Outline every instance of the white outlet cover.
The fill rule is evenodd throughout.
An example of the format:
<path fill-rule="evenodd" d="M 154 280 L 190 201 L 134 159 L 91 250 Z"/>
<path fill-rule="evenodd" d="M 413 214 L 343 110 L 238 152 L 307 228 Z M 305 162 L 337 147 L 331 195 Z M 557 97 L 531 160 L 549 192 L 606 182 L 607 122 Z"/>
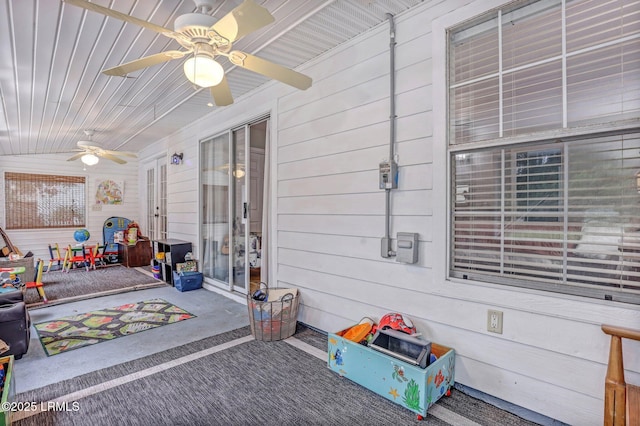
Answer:
<path fill-rule="evenodd" d="M 503 328 L 503 312 L 495 310 L 488 310 L 487 323 L 487 331 L 502 334 Z"/>

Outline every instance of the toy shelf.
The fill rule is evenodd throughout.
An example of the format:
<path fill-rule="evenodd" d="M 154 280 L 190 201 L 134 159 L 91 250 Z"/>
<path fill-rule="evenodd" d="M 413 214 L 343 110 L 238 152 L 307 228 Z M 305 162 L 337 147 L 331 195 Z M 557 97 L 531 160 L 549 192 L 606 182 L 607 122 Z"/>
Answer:
<path fill-rule="evenodd" d="M 174 239 L 167 239 L 165 240 L 157 240 L 153 241 L 154 257 L 154 263 L 160 265 L 162 278 L 166 282 L 173 285 L 173 273 L 176 269 L 176 264 L 185 262 L 185 256 L 187 253 L 192 251 L 192 245 L 190 242 Z M 164 261 L 157 261 L 155 255 L 158 253 L 164 253 Z"/>

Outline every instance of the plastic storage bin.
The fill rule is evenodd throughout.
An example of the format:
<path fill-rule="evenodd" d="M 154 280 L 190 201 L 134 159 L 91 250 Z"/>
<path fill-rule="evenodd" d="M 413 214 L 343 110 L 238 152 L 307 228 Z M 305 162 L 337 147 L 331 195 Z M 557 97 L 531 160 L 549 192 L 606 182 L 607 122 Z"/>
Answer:
<path fill-rule="evenodd" d="M 275 341 L 284 339 L 293 335 L 296 329 L 299 301 L 299 295 L 297 289 L 282 289 L 279 288 L 271 290 L 260 290 L 265 292 L 267 296 L 265 300 L 255 300 L 252 293 L 247 295 L 247 303 L 250 320 L 251 331 L 256 340 L 269 341 Z"/>
<path fill-rule="evenodd" d="M 174 271 L 173 274 L 173 279 L 174 285 L 177 290 L 181 292 L 193 290 L 198 289 L 202 287 L 203 278 L 203 274 L 201 272 L 197 272 L 191 271 L 178 273 Z"/>

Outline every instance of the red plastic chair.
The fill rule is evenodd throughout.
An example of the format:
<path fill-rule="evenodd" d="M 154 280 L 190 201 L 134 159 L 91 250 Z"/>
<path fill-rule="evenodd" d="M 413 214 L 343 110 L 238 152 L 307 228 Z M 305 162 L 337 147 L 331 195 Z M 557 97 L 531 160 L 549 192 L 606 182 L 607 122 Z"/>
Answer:
<path fill-rule="evenodd" d="M 36 274 L 34 281 L 30 282 L 26 282 L 25 285 L 26 289 L 35 288 L 38 292 L 39 295 L 42 299 L 44 303 L 49 302 L 44 291 L 42 280 L 44 262 L 40 259 L 37 259 Z"/>
<path fill-rule="evenodd" d="M 90 260 L 86 254 L 85 245 L 73 247 L 70 244 L 67 248 L 67 252 L 65 257 L 67 266 L 66 272 L 68 272 L 75 266 L 82 264 L 88 272 L 90 264 Z"/>
<path fill-rule="evenodd" d="M 96 268 L 96 264 L 99 263 L 103 266 L 106 266 L 105 254 L 104 253 L 106 246 L 104 245 L 97 244 L 89 249 L 88 247 L 89 255 L 90 267 L 95 270 Z"/>

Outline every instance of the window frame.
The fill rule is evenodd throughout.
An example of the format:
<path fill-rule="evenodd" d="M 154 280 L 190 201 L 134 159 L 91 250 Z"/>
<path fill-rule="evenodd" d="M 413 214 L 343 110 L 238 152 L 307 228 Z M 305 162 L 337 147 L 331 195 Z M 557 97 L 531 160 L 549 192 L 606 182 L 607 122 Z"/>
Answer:
<path fill-rule="evenodd" d="M 498 167 L 491 168 L 495 173 L 484 178 L 496 182 L 501 175 L 498 192 L 501 200 L 499 207 L 476 213 L 457 210 L 457 202 L 470 202 L 459 197 L 459 191 L 450 194 L 450 217 L 447 272 L 449 278 L 499 284 L 517 288 L 525 288 L 628 303 L 640 304 L 640 280 L 638 276 L 640 257 L 635 253 L 640 249 L 633 240 L 638 233 L 638 221 L 627 222 L 623 213 L 636 203 L 623 202 L 613 205 L 606 203 L 600 205 L 574 204 L 575 192 L 586 188 L 574 187 L 575 182 L 569 176 L 574 173 L 581 173 L 579 153 L 571 155 L 572 150 L 592 146 L 592 139 L 611 138 L 620 139 L 621 156 L 613 156 L 612 162 L 640 161 L 640 153 L 629 159 L 623 153 L 639 151 L 636 145 L 624 146 L 625 140 L 639 141 L 640 127 L 634 131 L 626 130 L 553 141 L 554 145 L 562 144 L 560 151 L 563 157 L 558 178 L 561 201 L 558 213 L 549 215 L 550 219 L 557 217 L 559 221 L 514 221 L 513 216 L 518 214 L 517 209 L 504 205 L 507 198 L 513 204 L 515 192 L 513 179 L 517 174 L 513 168 L 514 157 L 518 152 L 548 150 L 550 145 L 543 142 L 526 145 L 521 144 L 487 148 L 479 153 L 491 156 L 499 156 Z M 555 260 L 553 265 L 540 264 L 540 270 L 562 275 L 557 281 L 535 280 L 540 274 L 531 271 L 527 276 L 527 267 L 520 267 L 522 274 L 506 272 L 526 258 L 535 263 L 535 256 Z M 619 234 L 633 239 L 629 242 L 619 241 L 614 245 L 628 249 L 616 253 L 614 261 L 605 257 L 608 251 L 601 247 L 602 252 L 584 254 L 595 247 L 580 249 L 580 244 L 610 246 L 612 241 L 606 239 L 618 236 L 602 226 L 616 226 L 621 233 L 633 228 L 630 235 Z M 455 250 L 464 251 L 468 242 L 471 263 L 478 262 L 478 269 L 455 268 L 454 260 L 465 264 L 465 256 L 455 258 Z M 623 173 L 626 178 L 614 189 L 629 191 L 630 182 L 636 185 L 636 174 L 627 175 L 629 165 L 622 166 L 618 169 L 605 169 Z M 511 224 L 521 224 L 523 229 L 518 228 L 515 233 L 524 232 L 529 236 L 518 240 L 521 244 L 514 245 Z M 533 243 L 540 237 L 555 233 L 564 233 L 563 239 L 551 238 L 548 245 Z M 619 219 L 608 219 L 599 212 L 618 208 Z M 456 189 L 456 167 L 451 166 L 450 187 Z M 601 282 L 593 278 L 581 278 L 592 274 L 602 277 Z M 463 196 L 467 197 L 474 192 L 472 185 Z M 469 161 L 476 150 L 468 153 L 465 161 Z M 534 256 L 528 259 L 527 250 L 533 250 Z M 595 186 L 594 191 L 602 190 L 608 186 Z M 450 161 L 462 153 L 450 154 Z M 548 250 L 560 253 L 556 255 L 543 252 Z M 479 248 L 483 245 L 490 247 L 485 251 Z M 496 222 L 495 217 L 503 217 L 500 223 Z M 483 257 L 488 266 L 483 269 Z M 584 172 L 598 171 L 595 167 Z M 455 215 L 463 219 L 456 222 Z M 611 285 L 612 279 L 616 281 L 615 287 Z M 587 274 L 576 272 L 585 269 Z M 466 187 L 467 178 L 461 185 Z M 609 152 L 609 148 L 598 152 Z M 473 216 L 477 221 L 467 219 Z M 631 217 L 639 217 L 635 212 Z M 460 224 L 456 231 L 456 223 Z M 618 266 L 606 268 L 614 264 Z"/>
<path fill-rule="evenodd" d="M 454 274 L 453 262 L 454 226 L 454 210 L 460 184 L 455 183 L 453 162 L 456 155 L 463 155 L 478 149 L 493 148 L 513 148 L 522 143 L 524 152 L 526 144 L 547 142 L 552 143 L 558 139 L 588 138 L 620 133 L 638 132 L 638 117 L 629 118 L 625 117 L 617 121 L 585 123 L 575 127 L 567 127 L 567 111 L 566 94 L 563 103 L 563 127 L 538 131 L 530 134 L 504 135 L 502 131 L 502 118 L 500 118 L 500 136 L 496 138 L 458 144 L 452 143 L 452 125 L 450 121 L 453 115 L 450 105 L 450 100 L 452 83 L 449 76 L 451 56 L 450 30 L 459 26 L 463 19 L 455 20 L 454 16 L 460 14 L 452 14 L 447 20 L 456 24 L 447 26 L 445 22 L 439 22 L 434 33 L 438 33 L 438 28 L 445 37 L 444 48 L 445 64 L 444 75 L 440 75 L 446 85 L 440 93 L 446 107 L 444 129 L 441 130 L 444 142 L 443 154 L 446 158 L 446 193 L 447 199 L 445 217 L 446 223 L 447 249 L 445 253 L 446 260 L 444 269 L 445 279 L 458 278 L 469 279 L 459 274 Z M 593 291 L 575 292 L 569 285 L 567 289 L 551 288 L 546 284 L 516 282 L 495 277 L 489 280 L 482 279 L 478 281 L 526 288 L 548 292 L 557 292 L 600 299 L 611 300 L 607 291 Z M 469 17 L 468 10 L 466 22 L 483 22 L 483 17 L 490 13 L 496 13 L 496 9 L 509 9 L 522 2 L 500 3 L 493 9 Z M 637 295 L 631 297 L 631 303 L 639 303 Z M 626 296 L 615 300 L 630 301 Z M 434 85 L 438 75 L 434 71 Z M 563 214 L 561 207 L 559 214 Z M 434 53 L 439 50 L 434 48 Z"/>
<path fill-rule="evenodd" d="M 88 216 L 88 189 L 87 178 L 84 176 L 74 176 L 36 173 L 32 173 L 5 171 L 3 174 L 4 183 L 3 188 L 5 195 L 4 207 L 5 217 L 5 225 L 7 230 L 61 229 L 86 227 Z M 50 211 L 58 207 L 75 209 L 72 207 L 66 206 L 66 203 L 76 201 L 73 197 L 68 197 L 64 199 L 64 203 L 51 206 L 47 212 L 47 219 L 39 219 L 35 216 L 22 214 L 21 220 L 26 222 L 22 222 L 17 226 L 8 218 L 19 206 L 25 211 L 30 210 L 26 200 L 21 206 L 16 205 L 16 201 L 12 196 L 8 195 L 9 186 L 14 182 L 17 184 L 46 185 L 50 187 L 57 185 L 82 185 L 77 191 L 82 193 L 82 198 L 79 205 L 74 208 L 79 212 L 70 216 L 71 220 L 63 221 L 56 221 L 54 217 L 55 211 Z M 31 198 L 36 197 L 38 201 L 42 201 L 42 197 L 38 197 L 32 194 Z M 74 223 L 74 219 L 78 219 Z"/>

